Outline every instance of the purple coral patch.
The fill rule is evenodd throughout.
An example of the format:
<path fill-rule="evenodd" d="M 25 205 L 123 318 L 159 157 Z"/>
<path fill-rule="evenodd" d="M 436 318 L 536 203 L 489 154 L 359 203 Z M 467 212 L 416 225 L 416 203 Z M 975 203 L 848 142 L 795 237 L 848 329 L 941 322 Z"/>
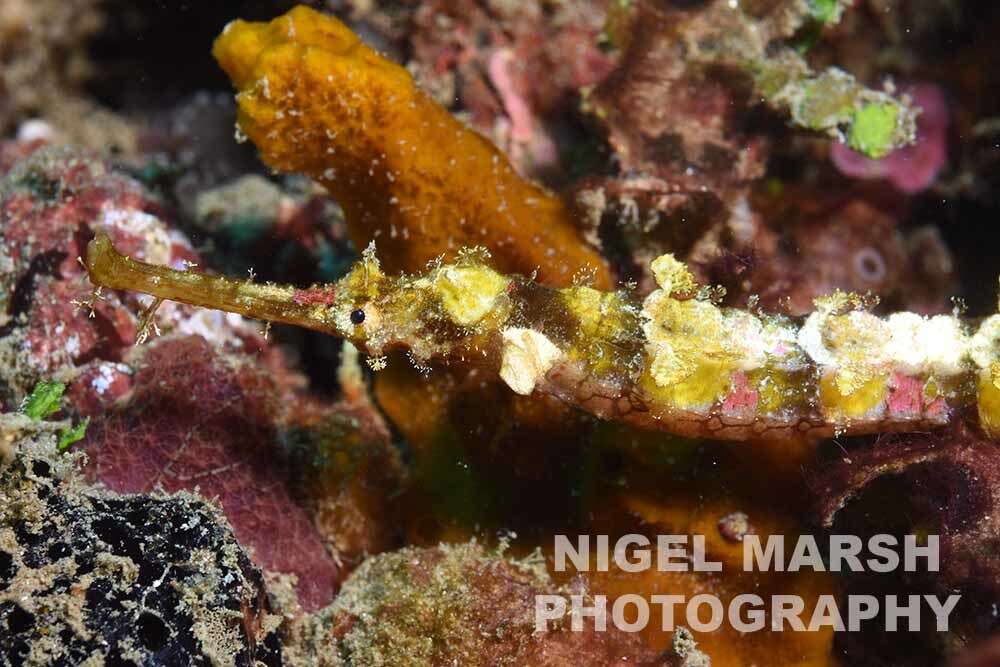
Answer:
<path fill-rule="evenodd" d="M 840 143 L 834 143 L 831 148 L 831 159 L 841 173 L 855 178 L 866 179 L 886 178 L 900 190 L 907 193 L 917 193 L 927 188 L 932 184 L 947 161 L 947 132 L 949 121 L 949 111 L 944 93 L 938 86 L 927 84 L 918 84 L 907 90 L 922 111 L 917 121 L 917 135 L 916 144 L 898 149 L 878 160 L 869 159 Z"/>
<path fill-rule="evenodd" d="M 198 336 L 164 340 L 150 346 L 135 375 L 133 393 L 123 410 L 96 418 L 88 434 L 89 476 L 122 493 L 197 490 L 202 496 L 218 499 L 240 543 L 249 549 L 256 563 L 266 570 L 296 575 L 300 603 L 307 610 L 317 609 L 331 600 L 341 574 L 326 550 L 307 512 L 290 497 L 276 445 L 276 422 L 279 418 L 278 389 L 268 372 L 248 359 L 223 355 Z"/>

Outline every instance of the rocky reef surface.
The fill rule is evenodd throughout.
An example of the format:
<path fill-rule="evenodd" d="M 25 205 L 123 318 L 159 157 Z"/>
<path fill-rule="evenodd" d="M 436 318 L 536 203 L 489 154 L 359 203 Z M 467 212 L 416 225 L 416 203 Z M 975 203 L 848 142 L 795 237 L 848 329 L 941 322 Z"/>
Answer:
<path fill-rule="evenodd" d="M 452 0 L 190 3 L 12 0 L 0 4 L 0 664 L 431 665 L 989 665 L 996 661 L 1000 518 L 1000 321 L 997 311 L 1000 80 L 994 67 L 1000 11 L 969 0 L 591 0 L 570 3 Z M 658 616 L 639 632 L 534 628 L 534 596 L 711 595 L 725 602 L 745 592 L 798 595 L 811 607 L 824 595 L 961 593 L 948 632 L 764 632 L 661 630 Z M 745 536 L 804 535 L 940 535 L 940 573 L 744 572 L 739 566 Z M 704 534 L 708 558 L 727 564 L 723 572 L 557 572 L 552 555 L 554 535 Z"/>
<path fill-rule="evenodd" d="M 280 664 L 280 644 L 276 632 L 280 618 L 270 615 L 263 575 L 236 541 L 220 510 L 200 497 L 184 493 L 168 497 L 121 495 L 87 486 L 76 466 L 78 457 L 58 454 L 53 430 L 22 415 L 4 415 L 1 429 L 11 451 L 0 475 L 6 499 L 0 515 L 0 622 L 5 630 L 0 641 L 4 664 L 231 664 L 235 665 Z"/>

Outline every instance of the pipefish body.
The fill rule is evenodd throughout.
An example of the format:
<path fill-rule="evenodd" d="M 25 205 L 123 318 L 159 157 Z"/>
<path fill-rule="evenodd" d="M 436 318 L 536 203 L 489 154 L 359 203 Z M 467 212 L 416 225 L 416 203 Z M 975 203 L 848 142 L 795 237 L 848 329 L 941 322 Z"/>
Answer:
<path fill-rule="evenodd" d="M 732 440 L 812 440 L 836 435 L 922 430 L 973 414 L 990 437 L 1000 436 L 1000 314 L 975 322 L 951 315 L 925 316 L 901 311 L 882 318 L 867 311 L 861 298 L 840 292 L 816 301 L 816 311 L 801 319 L 715 305 L 681 262 L 666 254 L 651 264 L 660 288 L 641 300 L 629 290 L 601 291 L 585 286 L 552 289 L 519 275 L 503 275 L 490 268 L 485 250 L 466 250 L 453 263 L 436 263 L 419 275 L 386 275 L 370 247 L 346 276 L 335 283 L 308 288 L 263 284 L 142 263 L 118 253 L 107 236 L 100 233 L 89 245 L 85 264 L 96 286 L 147 293 L 158 298 L 237 313 L 262 320 L 297 325 L 344 338 L 374 358 L 404 348 L 418 364 L 471 363 L 498 374 L 515 393 L 548 393 L 599 417 L 686 436 Z"/>

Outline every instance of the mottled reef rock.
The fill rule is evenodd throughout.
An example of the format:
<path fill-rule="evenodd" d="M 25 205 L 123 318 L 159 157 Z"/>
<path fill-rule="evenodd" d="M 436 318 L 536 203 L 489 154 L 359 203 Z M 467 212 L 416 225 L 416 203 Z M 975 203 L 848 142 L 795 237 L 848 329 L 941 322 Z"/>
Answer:
<path fill-rule="evenodd" d="M 484 666 L 525 665 L 548 667 L 571 664 L 605 667 L 613 665 L 670 666 L 672 658 L 659 656 L 633 636 L 609 627 L 608 632 L 572 632 L 562 625 L 540 633 L 534 632 L 534 595 L 559 592 L 548 578 L 542 564 L 510 560 L 473 543 L 431 548 L 406 548 L 369 559 L 349 578 L 335 603 L 312 619 L 308 635 L 319 640 L 313 650 L 329 651 L 329 637 L 335 637 L 338 655 L 345 665 L 387 666 L 404 665 L 443 665 Z M 573 593 L 588 594 L 582 587 Z"/>
<path fill-rule="evenodd" d="M 0 665 L 101 664 L 164 664 L 280 665 L 276 617 L 269 614 L 262 575 L 236 541 L 219 509 L 186 492 L 173 496 L 125 496 L 86 487 L 74 469 L 77 457 L 55 455 L 55 437 L 46 427 L 18 415 L 0 416 L 0 435 L 13 442 L 13 459 L 0 470 L 0 557 Z"/>
<path fill-rule="evenodd" d="M 306 511 L 293 498 L 284 463 L 277 446 L 277 426 L 283 415 L 282 399 L 295 400 L 274 381 L 275 372 L 249 357 L 222 353 L 198 336 L 161 338 L 129 357 L 134 373 L 134 389 L 118 409 L 94 418 L 85 446 L 90 459 L 86 476 L 122 493 L 147 493 L 160 489 L 170 492 L 196 489 L 203 497 L 217 499 L 240 543 L 251 550 L 256 564 L 269 570 L 297 575 L 303 606 L 313 609 L 329 602 L 341 576 Z"/>

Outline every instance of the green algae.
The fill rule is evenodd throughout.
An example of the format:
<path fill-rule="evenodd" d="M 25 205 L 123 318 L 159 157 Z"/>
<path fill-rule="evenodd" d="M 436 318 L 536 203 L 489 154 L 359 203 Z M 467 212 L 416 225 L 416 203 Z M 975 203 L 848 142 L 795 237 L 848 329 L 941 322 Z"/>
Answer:
<path fill-rule="evenodd" d="M 890 151 L 893 146 L 900 110 L 892 104 L 880 103 L 873 103 L 864 106 L 855 112 L 848 137 L 848 145 L 853 149 L 870 157 L 877 158 L 883 156 Z"/>
<path fill-rule="evenodd" d="M 52 381 L 41 381 L 34 388 L 21 407 L 20 411 L 34 421 L 40 421 L 56 413 L 60 408 L 60 402 L 66 387 L 64 383 Z"/>

